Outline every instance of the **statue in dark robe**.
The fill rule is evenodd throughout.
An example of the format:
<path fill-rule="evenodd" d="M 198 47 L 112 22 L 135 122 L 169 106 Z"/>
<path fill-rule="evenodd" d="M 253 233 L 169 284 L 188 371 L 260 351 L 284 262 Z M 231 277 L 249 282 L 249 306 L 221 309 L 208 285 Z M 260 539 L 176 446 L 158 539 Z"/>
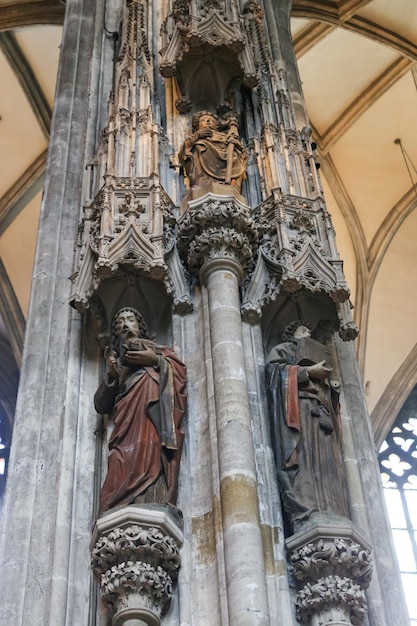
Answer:
<path fill-rule="evenodd" d="M 213 181 L 230 185 L 240 194 L 242 181 L 246 176 L 246 170 L 248 154 L 239 138 L 236 117 L 231 117 L 226 121 L 221 121 L 218 116 L 206 111 L 200 111 L 193 116 L 192 123 L 193 134 L 185 140 L 180 153 L 180 161 L 187 175 L 191 187 L 203 185 Z"/>
<path fill-rule="evenodd" d="M 330 347 L 310 337 L 309 327 L 304 322 L 294 322 L 285 329 L 282 342 L 272 349 L 267 360 L 268 389 L 271 406 L 271 433 L 277 467 L 277 474 L 283 506 L 293 529 L 310 517 L 313 512 L 325 512 L 344 516 L 348 515 L 344 469 L 341 450 L 342 438 L 339 404 L 339 381 L 333 378 Z"/>
<path fill-rule="evenodd" d="M 186 368 L 171 348 L 161 346 L 146 338 L 139 328 L 144 325 L 139 313 L 133 309 L 127 308 L 119 311 L 114 318 L 113 327 L 114 346 L 111 351 L 106 347 L 105 354 L 107 371 L 95 395 L 94 401 L 97 412 L 112 415 L 114 426 L 109 443 L 108 472 L 101 491 L 99 514 L 119 506 L 134 503 L 164 503 L 176 504 L 179 466 L 184 436 L 181 426 L 186 404 Z"/>

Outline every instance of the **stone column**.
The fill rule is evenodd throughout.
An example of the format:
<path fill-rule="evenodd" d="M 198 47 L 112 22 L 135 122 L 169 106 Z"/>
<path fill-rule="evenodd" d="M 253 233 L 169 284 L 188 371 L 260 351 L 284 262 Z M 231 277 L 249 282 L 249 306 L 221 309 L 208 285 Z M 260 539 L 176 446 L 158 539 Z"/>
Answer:
<path fill-rule="evenodd" d="M 167 612 L 171 601 L 173 587 L 180 565 L 179 548 L 183 542 L 182 529 L 182 520 L 174 508 L 162 505 L 137 506 L 131 505 L 104 515 L 96 522 L 91 543 L 92 565 L 94 574 L 100 585 L 100 594 L 103 601 L 113 612 L 112 626 L 159 626 L 161 617 Z"/>
<path fill-rule="evenodd" d="M 229 186 L 223 185 L 223 195 L 211 193 L 188 203 L 188 208 L 179 225 L 179 244 L 191 270 L 199 274 L 201 282 L 207 289 L 208 312 L 217 433 L 217 447 L 220 481 L 220 503 L 223 531 L 229 624 L 235 626 L 269 625 L 261 534 L 259 518 L 254 456 L 244 357 L 239 292 L 239 284 L 243 277 L 243 269 L 252 256 L 252 245 L 257 237 L 248 207 L 235 197 Z"/>
<path fill-rule="evenodd" d="M 59 626 L 88 623 L 90 574 L 88 548 L 91 529 L 91 503 L 93 499 L 94 419 L 90 422 L 86 397 L 79 391 L 91 369 L 90 361 L 82 359 L 86 344 L 80 317 L 69 309 L 70 283 L 68 277 L 73 273 L 73 254 L 81 201 L 81 182 L 85 163 L 90 92 L 94 91 L 90 73 L 97 51 L 102 51 L 101 36 L 94 27 L 104 14 L 103 0 L 73 0 L 67 4 L 45 182 L 33 276 L 6 494 L 0 533 L 0 569 L 2 577 L 0 592 L 0 623 L 6 625 L 41 624 Z"/>

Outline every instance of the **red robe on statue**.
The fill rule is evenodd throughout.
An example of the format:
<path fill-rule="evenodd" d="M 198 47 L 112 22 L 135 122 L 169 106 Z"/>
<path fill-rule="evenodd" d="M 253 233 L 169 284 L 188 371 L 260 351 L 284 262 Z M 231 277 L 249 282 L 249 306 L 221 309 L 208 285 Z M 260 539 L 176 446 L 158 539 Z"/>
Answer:
<path fill-rule="evenodd" d="M 179 466 L 184 436 L 181 426 L 186 404 L 186 394 L 185 390 L 186 376 L 185 366 L 170 348 L 154 345 L 154 350 L 159 356 L 159 362 L 157 367 L 122 368 L 126 371 L 125 382 L 113 381 L 106 375 L 99 387 L 94 398 L 96 410 L 100 413 L 113 413 L 114 428 L 109 443 L 108 472 L 101 492 L 99 514 L 115 507 L 132 503 L 162 480 L 163 484 L 156 495 L 156 490 L 149 500 L 140 500 L 175 504 L 176 500 Z"/>

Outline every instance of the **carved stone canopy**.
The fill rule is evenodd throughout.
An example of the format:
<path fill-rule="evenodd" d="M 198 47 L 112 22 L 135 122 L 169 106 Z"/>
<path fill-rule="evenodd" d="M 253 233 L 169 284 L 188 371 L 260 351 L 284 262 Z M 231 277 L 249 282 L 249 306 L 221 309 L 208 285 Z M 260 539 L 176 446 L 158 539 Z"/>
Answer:
<path fill-rule="evenodd" d="M 256 68 L 251 55 L 248 51 L 249 39 L 235 5 L 221 1 L 197 3 L 193 0 L 189 3 L 182 0 L 176 0 L 173 10 L 163 26 L 162 33 L 164 44 L 161 54 L 160 70 L 163 77 L 173 77 L 176 81 L 180 96 L 176 103 L 177 109 L 182 113 L 188 112 L 197 101 L 217 107 L 220 112 L 231 108 L 230 97 L 241 83 L 252 89 L 258 82 Z"/>
<path fill-rule="evenodd" d="M 255 217 L 261 237 L 256 265 L 247 283 L 243 300 L 243 311 L 249 321 L 260 316 L 262 309 L 270 302 L 285 294 L 301 294 L 303 290 L 318 295 L 325 295 L 334 303 L 340 323 L 340 335 L 345 340 L 355 339 L 359 332 L 352 320 L 349 298 L 350 294 L 343 272 L 343 264 L 339 257 L 335 242 L 335 233 L 330 216 L 321 197 L 310 199 L 282 193 L 276 188 L 272 195 L 257 208 Z"/>
<path fill-rule="evenodd" d="M 163 284 L 167 294 L 173 295 L 175 310 L 189 311 L 191 307 L 188 290 L 175 247 L 174 229 L 175 223 L 171 201 L 161 186 L 151 178 L 135 179 L 108 177 L 107 185 L 103 186 L 94 201 L 84 209 L 84 216 L 79 233 L 77 268 L 72 277 L 73 285 L 70 303 L 80 312 L 84 312 L 90 305 L 91 298 L 110 280 L 127 276 L 131 279 L 145 277 Z"/>

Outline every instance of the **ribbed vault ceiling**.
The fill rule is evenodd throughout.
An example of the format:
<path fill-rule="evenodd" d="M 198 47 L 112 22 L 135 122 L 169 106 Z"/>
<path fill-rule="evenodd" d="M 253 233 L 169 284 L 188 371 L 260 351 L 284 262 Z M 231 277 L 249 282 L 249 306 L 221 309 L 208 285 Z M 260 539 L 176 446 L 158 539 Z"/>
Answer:
<path fill-rule="evenodd" d="M 352 293 L 356 320 L 361 329 L 358 353 L 377 434 L 380 438 L 417 380 L 417 326 L 414 321 L 417 302 L 417 210 L 416 174 L 412 165 L 417 163 L 417 3 L 413 0 L 294 0 L 292 30 L 307 107 L 318 151 L 325 194 L 337 230 L 339 247 Z M 18 307 L 26 315 L 54 92 L 65 3 L 58 0 L 18 1 L 0 0 L 0 172 L 0 277 L 2 296 L 0 313 L 16 356 L 21 348 L 22 321 Z M 401 145 L 411 160 L 405 163 Z"/>

